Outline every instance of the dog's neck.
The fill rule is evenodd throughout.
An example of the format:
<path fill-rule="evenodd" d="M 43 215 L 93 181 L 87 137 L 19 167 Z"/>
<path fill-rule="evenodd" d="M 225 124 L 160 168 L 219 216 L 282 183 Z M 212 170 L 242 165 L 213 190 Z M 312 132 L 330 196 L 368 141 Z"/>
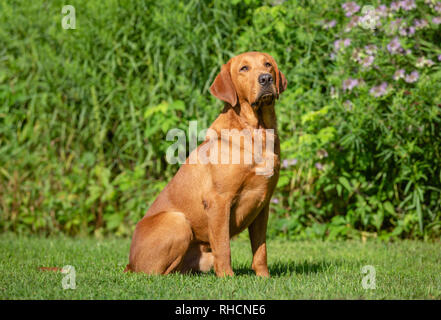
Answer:
<path fill-rule="evenodd" d="M 254 107 L 246 101 L 242 101 L 234 107 L 226 103 L 223 113 L 230 113 L 233 117 L 237 118 L 237 120 L 240 124 L 241 127 L 251 129 L 272 129 L 277 130 L 277 126 L 276 117 L 274 106 L 274 101 L 269 105 L 263 105 Z"/>
<path fill-rule="evenodd" d="M 280 144 L 278 136 L 276 117 L 274 106 L 274 100 L 271 105 L 259 106 L 258 108 L 254 108 L 248 103 L 241 103 L 233 107 L 228 104 L 226 104 L 221 114 L 213 123 L 209 128 L 213 130 L 220 136 L 222 135 L 222 129 L 236 129 L 240 131 L 246 129 L 252 132 L 256 129 L 273 129 L 273 133 L 275 134 L 275 140 L 274 151 L 278 156 L 280 153 Z"/>

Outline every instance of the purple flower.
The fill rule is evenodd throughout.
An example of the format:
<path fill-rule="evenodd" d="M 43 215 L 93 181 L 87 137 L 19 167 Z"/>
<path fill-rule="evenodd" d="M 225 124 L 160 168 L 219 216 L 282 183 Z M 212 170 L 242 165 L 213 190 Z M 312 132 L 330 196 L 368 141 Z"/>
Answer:
<path fill-rule="evenodd" d="M 413 36 L 415 33 L 415 27 L 413 26 L 406 28 L 407 24 L 408 23 L 404 22 L 399 26 L 398 33 L 402 36 Z"/>
<path fill-rule="evenodd" d="M 391 27 L 396 27 L 396 28 L 400 27 L 403 23 L 403 19 L 401 18 L 397 18 L 399 19 L 393 20 L 391 21 L 390 24 Z"/>
<path fill-rule="evenodd" d="M 441 55 L 438 55 L 437 59 L 438 57 L 438 61 L 441 61 Z"/>
<path fill-rule="evenodd" d="M 347 2 L 342 5 L 343 10 L 344 8 L 345 14 L 348 17 L 352 16 L 352 15 L 360 10 L 360 6 L 357 3 L 353 2 Z"/>
<path fill-rule="evenodd" d="M 402 49 L 402 48 L 398 38 L 396 36 L 387 46 L 388 51 L 392 54 L 396 54 L 403 50 Z"/>
<path fill-rule="evenodd" d="M 386 5 L 380 5 L 376 10 L 376 14 L 379 16 L 383 17 L 387 16 L 388 12 L 388 9 Z"/>
<path fill-rule="evenodd" d="M 432 22 L 436 25 L 437 25 L 441 24 L 441 17 L 433 17 Z"/>
<path fill-rule="evenodd" d="M 378 49 L 376 45 L 367 45 L 366 47 L 365 45 L 365 50 L 368 55 L 372 55 L 376 53 Z"/>
<path fill-rule="evenodd" d="M 342 87 L 344 91 L 348 90 L 349 91 L 353 91 L 351 90 L 359 84 L 359 83 L 358 79 L 349 78 L 345 80 L 344 79 Z"/>
<path fill-rule="evenodd" d="M 441 13 L 441 4 L 439 1 L 438 4 L 437 2 L 434 8 L 434 9 L 437 13 Z"/>
<path fill-rule="evenodd" d="M 421 57 L 419 58 L 418 58 L 416 63 L 416 67 L 421 68 L 425 66 L 426 66 L 430 67 L 434 65 L 434 62 L 430 59 L 426 59 L 425 57 Z"/>
<path fill-rule="evenodd" d="M 388 86 L 387 82 L 383 82 L 383 83 L 377 86 L 372 87 L 370 90 L 370 94 L 375 97 L 379 97 L 385 95 L 387 91 L 387 86 Z"/>
<path fill-rule="evenodd" d="M 294 158 L 295 159 L 284 159 L 282 163 L 282 167 L 284 168 L 288 168 L 289 166 L 296 165 L 298 161 L 298 160 Z"/>
<path fill-rule="evenodd" d="M 329 29 L 335 27 L 336 23 L 336 20 L 332 20 L 328 22 L 326 22 L 324 23 L 323 28 L 325 29 Z"/>
<path fill-rule="evenodd" d="M 361 64 L 362 66 L 367 68 L 367 67 L 371 66 L 372 62 L 373 64 L 374 58 L 374 57 L 370 55 L 361 60 Z"/>
<path fill-rule="evenodd" d="M 387 34 L 391 35 L 397 33 L 397 32 L 402 33 L 403 33 L 403 28 L 405 32 L 405 28 L 407 24 L 402 18 L 397 18 L 399 19 L 393 20 L 391 21 L 389 25 L 387 25 L 387 30 L 386 28 Z"/>
<path fill-rule="evenodd" d="M 396 71 L 393 76 L 393 79 L 396 81 L 400 79 L 405 77 L 405 71 L 404 69 L 400 69 Z"/>
<path fill-rule="evenodd" d="M 428 26 L 428 22 L 424 19 L 415 19 L 414 21 L 414 25 L 416 29 L 422 29 Z"/>
<path fill-rule="evenodd" d="M 316 161 L 315 166 L 318 170 L 323 170 L 324 168 L 323 164 L 322 164 L 318 162 L 317 163 Z"/>
<path fill-rule="evenodd" d="M 273 203 L 276 204 L 280 203 L 279 202 L 278 198 L 274 198 L 270 201 Z"/>
<path fill-rule="evenodd" d="M 402 9 L 406 11 L 409 11 L 416 8 L 416 5 L 414 0 L 403 0 L 402 2 L 401 0 L 399 4 Z"/>
<path fill-rule="evenodd" d="M 407 36 L 407 32 L 405 27 L 400 27 L 399 30 L 399 34 L 402 36 Z"/>
<path fill-rule="evenodd" d="M 401 3 L 397 2 L 392 2 L 390 5 L 390 9 L 393 11 L 398 11 L 400 9 L 401 5 Z"/>
<path fill-rule="evenodd" d="M 355 27 L 360 23 L 361 19 L 359 16 L 353 16 L 350 21 L 346 26 L 344 30 L 345 32 L 349 32 L 351 29 Z"/>
<path fill-rule="evenodd" d="M 336 40 L 334 43 L 334 47 L 337 52 L 339 50 L 350 45 L 351 41 L 351 39 L 347 38 L 343 40 Z"/>
<path fill-rule="evenodd" d="M 405 76 L 405 81 L 408 83 L 413 83 L 417 81 L 419 77 L 419 73 L 416 71 L 412 71 L 410 74 Z"/>
<path fill-rule="evenodd" d="M 321 159 L 324 158 L 328 157 L 328 152 L 324 149 L 319 149 L 317 153 L 318 155 Z"/>

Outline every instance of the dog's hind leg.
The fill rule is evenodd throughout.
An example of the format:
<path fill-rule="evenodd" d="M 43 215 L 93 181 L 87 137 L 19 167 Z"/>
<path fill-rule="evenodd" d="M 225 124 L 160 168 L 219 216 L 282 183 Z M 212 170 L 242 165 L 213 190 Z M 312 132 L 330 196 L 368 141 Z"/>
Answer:
<path fill-rule="evenodd" d="M 149 274 L 166 274 L 176 271 L 181 263 L 188 249 L 193 238 L 193 233 L 189 223 L 182 212 L 162 212 L 152 216 L 144 217 L 137 225 L 133 236 L 132 245 L 130 251 L 129 264 L 127 269 L 136 272 L 143 272 Z"/>
<path fill-rule="evenodd" d="M 178 271 L 183 273 L 200 272 L 207 272 L 211 270 L 213 266 L 214 262 L 214 257 L 208 244 L 198 243 L 190 243 L 190 246 L 179 267 Z"/>

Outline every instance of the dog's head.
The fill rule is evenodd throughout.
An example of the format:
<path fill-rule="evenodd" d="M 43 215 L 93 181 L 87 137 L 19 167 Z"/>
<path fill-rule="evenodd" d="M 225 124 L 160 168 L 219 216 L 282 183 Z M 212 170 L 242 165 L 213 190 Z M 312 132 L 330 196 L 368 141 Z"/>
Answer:
<path fill-rule="evenodd" d="M 222 66 L 220 73 L 218 74 L 210 88 L 210 92 L 216 97 L 226 102 L 234 107 L 237 103 L 247 102 L 254 107 L 260 107 L 271 104 L 287 87 L 287 81 L 283 73 L 279 70 L 276 62 L 269 54 L 258 52 L 247 52 L 232 58 Z"/>

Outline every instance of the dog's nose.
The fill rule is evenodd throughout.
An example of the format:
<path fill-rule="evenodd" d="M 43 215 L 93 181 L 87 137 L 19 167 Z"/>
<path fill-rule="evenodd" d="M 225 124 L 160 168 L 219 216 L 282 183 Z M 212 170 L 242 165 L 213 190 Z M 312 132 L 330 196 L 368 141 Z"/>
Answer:
<path fill-rule="evenodd" d="M 271 74 L 262 74 L 258 77 L 258 81 L 261 86 L 265 86 L 273 82 L 273 78 Z"/>

